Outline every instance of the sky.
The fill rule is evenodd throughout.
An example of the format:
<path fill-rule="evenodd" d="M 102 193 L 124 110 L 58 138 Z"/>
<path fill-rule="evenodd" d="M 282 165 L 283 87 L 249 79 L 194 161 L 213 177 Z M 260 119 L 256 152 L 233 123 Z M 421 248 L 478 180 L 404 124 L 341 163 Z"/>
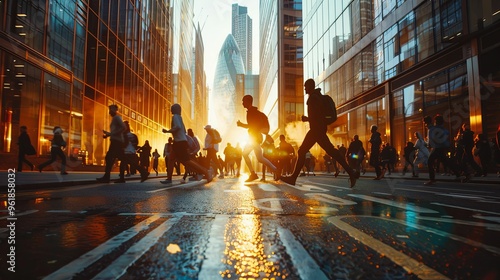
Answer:
<path fill-rule="evenodd" d="M 239 5 L 247 7 L 249 16 L 252 20 L 253 24 L 253 74 L 259 74 L 259 0 L 194 0 L 194 22 L 196 26 L 199 24 L 202 29 L 202 34 L 204 46 L 204 62 L 207 79 L 207 84 L 211 90 L 213 88 L 214 74 L 220 49 L 227 35 L 231 33 L 231 10 L 233 2 Z"/>

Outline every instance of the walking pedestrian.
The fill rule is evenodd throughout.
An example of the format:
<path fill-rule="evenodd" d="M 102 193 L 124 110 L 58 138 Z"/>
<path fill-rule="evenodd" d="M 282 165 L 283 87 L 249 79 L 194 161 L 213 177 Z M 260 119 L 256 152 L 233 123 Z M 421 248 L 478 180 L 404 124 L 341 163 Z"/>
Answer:
<path fill-rule="evenodd" d="M 29 135 L 27 133 L 27 127 L 25 126 L 21 126 L 20 129 L 20 133 L 18 139 L 19 150 L 18 153 L 18 166 L 16 171 L 18 172 L 22 172 L 22 167 L 24 162 L 25 163 L 31 168 L 31 171 L 33 171 L 35 165 L 25 158 L 26 155 L 35 155 L 36 151 L 32 145 L 30 139 Z"/>
<path fill-rule="evenodd" d="M 195 161 L 190 158 L 188 151 L 188 144 L 186 135 L 186 131 L 181 115 L 181 106 L 176 103 L 171 106 L 172 117 L 171 126 L 169 130 L 165 129 L 161 130 L 165 133 L 172 133 L 173 139 L 173 152 L 175 153 L 175 157 L 185 166 L 195 171 L 199 174 L 203 174 L 206 176 L 207 182 L 211 182 L 213 178 L 213 174 L 212 171 L 205 168 Z M 167 184 L 172 183 L 172 180 L 167 178 L 167 180 L 161 182 Z"/>
<path fill-rule="evenodd" d="M 487 173 L 490 162 L 492 157 L 492 153 L 489 142 L 485 134 L 478 134 L 478 136 L 475 145 L 475 154 L 479 157 L 481 165 L 481 174 L 479 174 L 483 177 L 487 176 Z"/>
<path fill-rule="evenodd" d="M 129 165 L 131 170 L 137 170 L 141 175 L 141 183 L 148 179 L 149 173 L 144 167 L 138 164 L 138 158 L 136 152 L 138 148 L 138 139 L 136 135 L 131 132 L 130 126 L 128 121 L 123 122 L 125 126 L 125 130 L 123 134 L 124 142 L 123 156 L 121 159 L 120 164 L 119 179 L 115 180 L 114 183 L 125 183 L 124 174 Z"/>
<path fill-rule="evenodd" d="M 220 140 L 216 138 L 218 138 L 219 137 L 218 132 L 216 132 L 214 128 L 211 127 L 211 125 L 207 125 L 203 128 L 205 129 L 207 133 L 205 139 L 204 148 L 207 152 L 207 161 L 212 164 L 214 164 L 216 170 L 219 170 L 219 179 L 223 179 L 224 178 L 224 174 L 223 165 L 221 165 L 217 157 L 217 153 L 219 150 L 219 144 Z"/>
<path fill-rule="evenodd" d="M 414 169 L 414 173 L 413 177 L 418 177 L 419 175 L 419 169 L 420 169 L 424 168 L 427 164 L 430 153 L 427 147 L 427 144 L 424 139 L 420 132 L 415 132 L 415 138 L 417 139 L 414 145 L 415 153 L 415 157 L 413 163 Z"/>
<path fill-rule="evenodd" d="M 262 133 L 262 129 L 265 124 L 261 123 L 260 115 L 261 113 L 257 107 L 253 106 L 253 97 L 250 95 L 245 95 L 242 100 L 242 104 L 245 109 L 247 109 L 247 116 L 246 114 L 247 123 L 242 123 L 239 119 L 237 122 L 237 126 L 242 127 L 248 129 L 249 140 L 245 147 L 243 151 L 243 157 L 245 160 L 245 162 L 251 173 L 246 182 L 250 182 L 258 179 L 258 175 L 256 174 L 250 159 L 249 155 L 253 150 L 257 159 L 260 163 L 264 164 L 274 173 L 276 173 L 277 169 L 270 161 L 263 156 L 262 148 L 260 146 L 263 141 Z"/>
<path fill-rule="evenodd" d="M 371 128 L 371 137 L 369 141 L 371 143 L 371 147 L 370 162 L 369 160 L 370 165 L 374 167 L 376 174 L 376 178 L 375 176 L 374 180 L 380 180 L 384 177 L 386 170 L 386 169 L 381 167 L 380 158 L 380 154 L 381 150 L 380 150 L 382 143 L 381 135 L 378 131 L 377 132 L 378 128 L 376 125 L 372 125 Z"/>
<path fill-rule="evenodd" d="M 361 164 L 364 157 L 365 151 L 363 147 L 363 143 L 359 140 L 359 136 L 358 135 L 354 135 L 353 139 L 349 145 L 347 149 L 346 156 L 348 163 L 351 167 L 352 168 L 358 172 L 362 171 L 361 170 Z"/>
<path fill-rule="evenodd" d="M 236 171 L 236 177 L 238 177 L 240 176 L 240 172 L 242 159 L 242 149 L 239 143 L 240 142 L 238 142 L 234 149 L 235 151 L 235 158 L 236 168 L 235 173 Z"/>
<path fill-rule="evenodd" d="M 286 136 L 282 134 L 279 136 L 280 142 L 277 148 L 278 158 L 278 175 L 288 175 L 292 173 L 292 160 L 295 156 L 295 151 L 293 147 L 290 143 L 286 141 Z"/>
<path fill-rule="evenodd" d="M 103 138 L 110 137 L 110 144 L 107 152 L 105 158 L 106 165 L 105 166 L 105 172 L 103 176 L 95 179 L 99 182 L 106 183 L 110 183 L 110 173 L 115 160 L 116 159 L 123 159 L 124 153 L 124 139 L 123 134 L 126 128 L 121 117 L 117 114 L 118 110 L 118 106 L 114 104 L 108 106 L 109 110 L 109 114 L 112 118 L 110 125 L 110 131 L 103 130 Z"/>
<path fill-rule="evenodd" d="M 412 175 L 414 178 L 415 174 L 415 170 L 413 162 L 415 157 L 415 152 L 414 143 L 410 141 L 408 141 L 406 146 L 405 146 L 403 151 L 404 153 L 404 157 L 405 161 L 402 173 L 403 177 L 404 176 L 408 170 L 408 166 L 410 166 L 412 171 Z"/>
<path fill-rule="evenodd" d="M 156 175 L 157 177 L 158 175 L 158 166 L 159 162 L 160 154 L 159 154 L 157 149 L 156 148 L 152 154 L 153 162 L 153 170 L 155 171 Z"/>
<path fill-rule="evenodd" d="M 327 131 L 327 125 L 324 111 L 320 109 L 323 108 L 323 101 L 321 98 L 321 89 L 315 89 L 315 83 L 313 79 L 308 79 L 304 85 L 305 91 L 309 96 L 307 101 L 308 109 L 308 116 L 302 116 L 302 121 L 307 122 L 308 120 L 310 129 L 306 134 L 302 144 L 299 148 L 297 160 L 294 170 L 291 176 L 287 177 L 282 176 L 281 180 L 288 184 L 295 185 L 298 176 L 304 164 L 306 154 L 315 143 L 317 143 L 347 171 L 350 177 L 350 187 L 354 187 L 359 174 L 349 167 L 345 159 L 345 154 L 343 155 L 336 149 L 330 141 L 326 133 Z"/>
<path fill-rule="evenodd" d="M 149 171 L 150 161 L 152 147 L 150 145 L 148 140 L 145 140 L 145 142 L 143 146 L 139 147 L 138 151 L 139 155 L 140 161 L 139 165 L 143 167 L 148 171 Z"/>
<path fill-rule="evenodd" d="M 61 166 L 60 175 L 67 175 L 66 168 L 66 156 L 63 151 L 66 146 L 66 142 L 62 136 L 63 130 L 58 126 L 53 127 L 53 138 L 51 141 L 51 158 L 47 161 L 39 165 L 38 168 L 39 172 L 42 172 L 43 169 L 50 164 L 56 161 L 56 158 L 59 157 L 61 158 Z"/>

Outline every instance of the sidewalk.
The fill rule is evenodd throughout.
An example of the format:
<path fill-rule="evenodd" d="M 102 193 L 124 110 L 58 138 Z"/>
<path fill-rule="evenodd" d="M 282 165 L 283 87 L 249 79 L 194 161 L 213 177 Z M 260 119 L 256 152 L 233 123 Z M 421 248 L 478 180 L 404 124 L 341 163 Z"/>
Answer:
<path fill-rule="evenodd" d="M 3 191 L 7 188 L 8 178 L 15 179 L 16 190 L 53 188 L 71 186 L 93 184 L 98 183 L 95 179 L 102 176 L 104 172 L 93 172 L 73 171 L 66 175 L 61 175 L 56 171 L 48 171 L 40 173 L 36 171 L 24 171 L 21 173 L 16 173 L 14 177 L 8 177 L 8 172 L 3 169 L 0 173 L 0 185 Z M 418 178 L 411 177 L 411 173 L 407 173 L 404 177 L 401 173 L 393 173 L 390 175 L 386 174 L 385 179 L 419 180 L 423 182 L 430 180 L 427 173 L 421 173 Z M 468 183 L 483 183 L 500 185 L 500 178 L 495 172 L 485 177 L 472 177 Z M 437 174 L 436 181 L 458 182 L 455 176 L 449 176 Z M 361 176 L 359 180 L 370 180 L 375 177 L 375 172 L 367 172 Z M 152 172 L 148 179 L 166 178 L 166 172 L 160 172 L 158 176 Z M 134 175 L 129 177 L 125 177 L 125 180 L 133 182 L 140 181 L 140 175 Z M 316 172 L 316 176 L 329 176 L 333 177 L 335 173 Z M 118 172 L 111 172 L 111 180 L 118 179 Z M 340 173 L 339 178 L 346 177 L 349 175 Z M 181 176 L 174 176 L 174 178 L 180 180 Z"/>

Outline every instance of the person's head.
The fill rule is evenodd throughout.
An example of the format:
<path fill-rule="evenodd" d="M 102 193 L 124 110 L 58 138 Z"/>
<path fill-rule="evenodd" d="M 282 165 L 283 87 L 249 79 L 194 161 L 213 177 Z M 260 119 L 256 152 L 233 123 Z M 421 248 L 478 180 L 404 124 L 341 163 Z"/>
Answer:
<path fill-rule="evenodd" d="M 204 128 L 208 134 L 210 132 L 212 128 L 211 129 L 211 125 L 206 125 Z"/>
<path fill-rule="evenodd" d="M 54 134 L 58 134 L 62 135 L 63 131 L 61 128 L 62 127 L 56 126 L 53 128 L 53 132 Z"/>
<path fill-rule="evenodd" d="M 112 116 L 115 116 L 117 114 L 118 110 L 118 106 L 115 104 L 110 105 L 108 106 L 109 110 L 109 114 Z"/>
<path fill-rule="evenodd" d="M 426 126 L 432 125 L 432 117 L 430 116 L 425 116 L 423 120 L 423 121 Z"/>
<path fill-rule="evenodd" d="M 26 132 L 27 131 L 27 127 L 23 125 L 24 126 L 20 126 L 20 132 Z"/>
<path fill-rule="evenodd" d="M 463 123 L 462 126 L 462 130 L 465 131 L 466 130 L 470 130 L 470 125 L 467 123 Z"/>
<path fill-rule="evenodd" d="M 357 141 L 359 140 L 359 135 L 354 135 L 354 140 Z"/>
<path fill-rule="evenodd" d="M 379 128 L 375 125 L 372 125 L 370 130 L 372 133 L 377 131 L 378 129 Z"/>
<path fill-rule="evenodd" d="M 414 146 L 413 142 L 409 141 L 407 143 L 408 148 L 409 147 L 413 147 Z"/>
<path fill-rule="evenodd" d="M 175 103 L 175 105 L 174 103 L 171 107 L 171 110 L 172 114 L 182 115 L 181 114 L 181 108 L 180 104 Z"/>
<path fill-rule="evenodd" d="M 281 134 L 279 137 L 279 138 L 281 142 L 285 142 L 286 140 L 285 135 Z"/>
<path fill-rule="evenodd" d="M 168 138 L 168 143 L 173 143 L 173 138 L 171 137 Z"/>
<path fill-rule="evenodd" d="M 250 95 L 245 95 L 242 100 L 243 107 L 246 108 L 250 108 L 252 106 L 253 102 L 253 97 Z"/>
<path fill-rule="evenodd" d="M 444 124 L 444 118 L 443 116 L 438 114 L 438 116 L 437 114 L 434 118 L 435 125 L 439 126 Z"/>
<path fill-rule="evenodd" d="M 194 133 L 190 127 L 187 131 L 187 134 L 192 137 L 194 137 Z"/>
<path fill-rule="evenodd" d="M 304 89 L 306 93 L 306 94 L 310 94 L 310 93 L 314 92 L 315 88 L 315 81 L 313 79 L 309 79 L 305 81 L 304 85 Z"/>

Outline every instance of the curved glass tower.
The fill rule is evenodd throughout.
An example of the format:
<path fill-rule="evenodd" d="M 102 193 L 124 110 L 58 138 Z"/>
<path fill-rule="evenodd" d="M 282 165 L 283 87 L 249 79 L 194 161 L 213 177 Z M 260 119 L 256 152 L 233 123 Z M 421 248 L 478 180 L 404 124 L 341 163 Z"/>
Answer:
<path fill-rule="evenodd" d="M 238 95 L 236 91 L 237 79 L 242 77 L 245 72 L 244 66 L 240 51 L 232 34 L 229 34 L 223 44 L 219 54 L 217 63 L 213 89 L 210 100 L 210 122 L 220 133 L 224 142 L 232 141 L 233 138 L 230 132 L 235 132 L 237 119 L 240 114 L 236 112 L 244 110 L 241 104 L 241 96 L 238 100 Z M 247 120 L 241 119 L 242 123 Z"/>

